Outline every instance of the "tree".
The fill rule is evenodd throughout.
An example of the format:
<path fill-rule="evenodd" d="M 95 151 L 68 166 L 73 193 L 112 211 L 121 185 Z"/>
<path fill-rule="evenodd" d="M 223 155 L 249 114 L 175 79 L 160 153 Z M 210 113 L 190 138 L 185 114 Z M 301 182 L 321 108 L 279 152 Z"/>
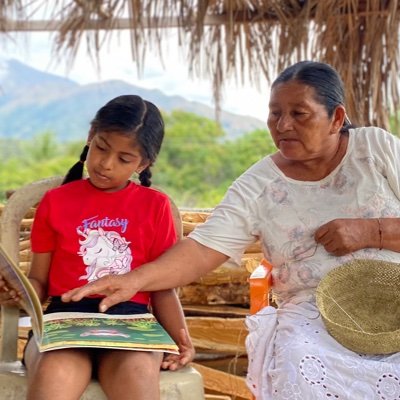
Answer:
<path fill-rule="evenodd" d="M 173 197 L 178 206 L 212 208 L 220 201 L 230 184 L 249 167 L 261 158 L 276 150 L 267 131 L 261 130 L 254 131 L 234 140 L 227 140 L 226 134 L 216 122 L 193 114 L 181 111 L 175 111 L 164 116 L 166 127 L 166 134 L 159 157 L 153 169 L 154 173 L 153 184 L 162 188 Z M 5 201 L 5 192 L 35 180 L 57 175 L 64 175 L 78 159 L 84 145 L 85 141 L 76 141 L 60 143 L 52 133 L 46 132 L 30 140 L 14 140 L 9 148 L 1 147 L 3 156 L 0 160 L 0 202 Z"/>
<path fill-rule="evenodd" d="M 164 188 L 168 188 L 169 194 L 175 198 L 180 198 L 180 202 L 184 201 L 186 206 L 192 206 L 197 202 L 198 196 L 219 182 L 218 176 L 221 165 L 222 139 L 226 136 L 219 125 L 214 121 L 189 113 L 181 111 L 173 111 L 171 114 L 164 116 L 166 127 L 166 134 L 161 152 L 154 171 L 154 181 Z"/>

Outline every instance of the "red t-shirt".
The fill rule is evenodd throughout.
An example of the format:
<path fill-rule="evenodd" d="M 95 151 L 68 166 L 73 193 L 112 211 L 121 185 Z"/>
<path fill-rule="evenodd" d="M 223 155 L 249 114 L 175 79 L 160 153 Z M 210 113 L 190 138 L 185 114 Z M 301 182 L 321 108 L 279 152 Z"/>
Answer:
<path fill-rule="evenodd" d="M 109 274 L 122 274 L 156 258 L 176 242 L 176 233 L 168 196 L 159 191 L 141 186 L 131 182 L 127 187 L 119 191 L 111 193 L 101 191 L 92 186 L 88 180 L 83 179 L 52 189 L 45 194 L 37 210 L 32 228 L 31 239 L 32 251 L 38 253 L 53 252 L 49 275 L 48 296 L 59 296 L 71 289 Z M 131 300 L 140 303 L 149 304 L 149 292 L 139 292 Z"/>

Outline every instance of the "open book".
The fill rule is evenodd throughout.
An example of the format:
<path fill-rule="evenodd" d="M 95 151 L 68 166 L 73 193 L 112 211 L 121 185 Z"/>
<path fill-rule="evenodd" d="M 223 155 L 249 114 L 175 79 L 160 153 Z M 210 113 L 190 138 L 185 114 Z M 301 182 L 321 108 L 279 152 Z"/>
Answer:
<path fill-rule="evenodd" d="M 9 286 L 17 292 L 20 298 L 20 305 L 31 318 L 31 323 L 34 336 L 41 351 L 72 347 L 97 347 L 115 349 L 124 349 L 144 351 L 159 351 L 179 354 L 178 347 L 172 339 L 151 313 L 131 315 L 113 315 L 98 313 L 61 312 L 43 315 L 42 306 L 36 292 L 28 279 L 15 264 L 0 245 L 0 273 Z"/>

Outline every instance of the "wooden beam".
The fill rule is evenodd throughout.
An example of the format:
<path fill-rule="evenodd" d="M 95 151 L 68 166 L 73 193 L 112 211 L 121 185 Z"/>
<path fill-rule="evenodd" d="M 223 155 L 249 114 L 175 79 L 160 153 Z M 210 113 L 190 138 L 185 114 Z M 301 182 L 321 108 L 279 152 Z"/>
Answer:
<path fill-rule="evenodd" d="M 219 317 L 228 318 L 226 317 L 237 318 L 245 318 L 249 313 L 249 308 L 239 307 L 240 306 L 218 305 L 189 304 L 183 305 L 183 309 L 187 317 L 198 316 Z"/>
<path fill-rule="evenodd" d="M 201 24 L 205 26 L 222 25 L 236 23 L 251 23 L 272 21 L 277 19 L 273 11 L 269 12 L 245 9 L 241 9 L 228 13 L 224 12 L 212 15 L 210 14 L 205 15 Z M 0 25 L 0 29 L 4 31 L 24 31 L 28 32 L 37 31 L 57 31 L 64 22 L 61 20 L 41 20 L 37 19 L 29 20 L 20 20 L 4 19 Z M 190 23 L 194 26 L 199 22 L 193 17 L 192 24 L 188 19 L 176 17 L 164 17 L 151 16 L 141 18 L 139 28 L 170 28 L 187 27 Z M 123 18 L 115 18 L 93 19 L 85 22 L 85 29 L 95 29 L 118 30 L 132 29 L 133 26 L 131 18 Z"/>
<path fill-rule="evenodd" d="M 148 16 L 141 18 L 139 29 L 164 28 L 181 28 L 189 26 L 191 23 L 194 27 L 199 22 L 204 26 L 228 25 L 241 23 L 245 24 L 250 23 L 275 23 L 279 21 L 276 12 L 272 6 L 268 9 L 258 9 L 243 8 L 217 14 L 206 14 L 203 21 L 197 21 L 194 17 L 192 22 L 188 19 L 176 17 L 166 17 Z M 58 31 L 63 22 L 62 20 L 42 20 L 38 19 L 28 20 L 20 20 L 6 19 L 1 21 L 0 26 L 0 31 L 6 32 L 11 31 L 31 32 L 38 31 Z M 112 18 L 94 19 L 85 22 L 85 29 L 90 30 L 98 29 L 113 30 L 124 30 L 133 28 L 132 20 L 129 18 Z M 384 7 L 379 7 L 379 9 L 369 10 L 365 0 L 359 0 L 356 11 L 343 8 L 338 10 L 338 14 L 344 15 L 353 14 L 360 16 L 366 16 L 378 13 L 384 16 L 390 16 L 389 11 Z M 285 7 L 285 11 L 288 19 L 296 17 L 301 11 L 304 6 L 303 2 L 296 4 L 288 2 L 287 4 L 283 4 L 279 7 Z M 313 18 L 313 11 L 312 9 L 308 17 Z"/>
<path fill-rule="evenodd" d="M 251 392 L 248 389 L 244 378 L 213 369 L 202 365 L 197 363 L 190 363 L 202 376 L 205 388 L 216 392 L 230 395 L 234 396 L 234 398 L 238 397 L 251 400 L 252 398 Z"/>
<path fill-rule="evenodd" d="M 185 318 L 194 346 L 198 349 L 210 350 L 218 352 L 224 352 L 234 354 L 246 354 L 245 343 L 245 339 L 247 335 L 247 328 L 245 327 L 244 318 L 228 318 L 206 317 L 187 317 Z"/>
<path fill-rule="evenodd" d="M 1 30 L 6 32 L 11 31 L 25 32 L 44 31 L 58 31 L 64 22 L 60 20 L 14 20 L 8 19 L 1 22 L 0 26 Z M 129 30 L 133 28 L 132 21 L 128 18 L 117 18 L 110 20 L 106 19 L 102 20 L 90 20 L 85 23 L 85 29 L 90 30 L 96 30 L 100 29 L 109 30 Z M 182 20 L 174 17 L 151 17 L 141 19 L 141 24 L 138 28 L 150 29 L 153 28 L 177 28 L 183 26 Z M 225 15 L 219 16 L 205 16 L 204 25 L 216 25 L 225 24 L 228 20 Z"/>

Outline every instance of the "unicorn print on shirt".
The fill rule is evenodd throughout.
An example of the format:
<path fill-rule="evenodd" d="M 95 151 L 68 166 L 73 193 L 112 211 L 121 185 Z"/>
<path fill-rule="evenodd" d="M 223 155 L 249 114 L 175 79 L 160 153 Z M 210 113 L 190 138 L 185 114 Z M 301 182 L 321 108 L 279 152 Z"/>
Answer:
<path fill-rule="evenodd" d="M 114 231 L 105 231 L 100 227 L 97 229 L 83 229 L 77 228 L 77 233 L 84 238 L 79 241 L 80 247 L 78 254 L 82 257 L 84 264 L 88 266 L 85 270 L 86 274 L 81 276 L 80 280 L 94 281 L 103 276 L 113 274 L 123 274 L 131 271 L 131 263 L 133 258 L 129 246 L 130 242 L 127 242 L 125 238 L 121 237 L 119 233 Z"/>

